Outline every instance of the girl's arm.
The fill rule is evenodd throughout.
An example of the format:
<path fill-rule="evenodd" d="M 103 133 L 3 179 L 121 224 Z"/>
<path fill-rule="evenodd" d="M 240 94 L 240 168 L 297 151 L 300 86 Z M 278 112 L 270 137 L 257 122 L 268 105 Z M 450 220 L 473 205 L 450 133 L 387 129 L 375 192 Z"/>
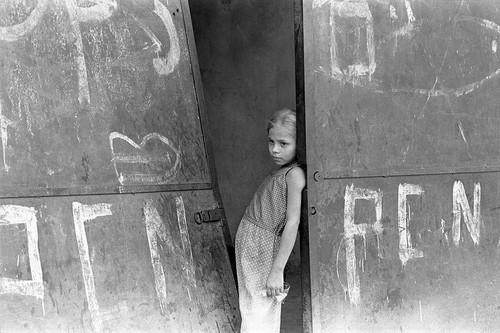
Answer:
<path fill-rule="evenodd" d="M 301 200 L 301 193 L 305 185 L 305 175 L 303 170 L 299 167 L 295 167 L 286 174 L 287 190 L 287 200 L 286 221 L 277 255 L 274 261 L 266 283 L 267 295 L 272 296 L 278 295 L 283 292 L 283 287 L 284 281 L 283 277 L 284 269 L 293 248 L 297 235 L 298 228 L 300 220 Z"/>

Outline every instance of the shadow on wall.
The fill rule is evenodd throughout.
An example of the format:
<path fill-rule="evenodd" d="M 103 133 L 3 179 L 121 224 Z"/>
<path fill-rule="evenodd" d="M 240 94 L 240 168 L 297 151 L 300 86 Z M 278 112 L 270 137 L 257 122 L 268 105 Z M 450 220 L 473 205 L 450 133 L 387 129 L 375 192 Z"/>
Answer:
<path fill-rule="evenodd" d="M 261 181 L 274 167 L 267 153 L 266 119 L 277 109 L 285 107 L 295 108 L 294 39 L 293 2 L 285 0 L 273 1 L 260 0 L 240 1 L 191 0 L 190 6 L 210 129 L 210 135 L 213 147 L 219 184 L 231 234 L 233 240 L 243 213 L 254 192 Z"/>

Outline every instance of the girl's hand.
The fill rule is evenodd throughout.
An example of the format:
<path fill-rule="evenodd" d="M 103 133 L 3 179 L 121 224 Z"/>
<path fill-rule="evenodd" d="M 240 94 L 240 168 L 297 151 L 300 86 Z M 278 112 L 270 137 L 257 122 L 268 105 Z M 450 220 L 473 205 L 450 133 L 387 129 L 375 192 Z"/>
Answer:
<path fill-rule="evenodd" d="M 284 287 L 283 270 L 275 269 L 273 268 L 270 273 L 267 280 L 266 285 L 267 296 L 270 297 L 277 296 L 283 293 Z"/>

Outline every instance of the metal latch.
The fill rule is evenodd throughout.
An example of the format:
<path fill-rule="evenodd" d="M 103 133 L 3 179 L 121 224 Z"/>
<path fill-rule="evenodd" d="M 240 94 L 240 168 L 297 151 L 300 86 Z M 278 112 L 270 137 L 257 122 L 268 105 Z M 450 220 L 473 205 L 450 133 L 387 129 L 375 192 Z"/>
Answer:
<path fill-rule="evenodd" d="M 202 211 L 194 214 L 194 218 L 196 223 L 199 224 L 211 222 L 216 222 L 221 220 L 221 209 L 219 208 L 215 208 L 217 209 L 207 210 Z"/>

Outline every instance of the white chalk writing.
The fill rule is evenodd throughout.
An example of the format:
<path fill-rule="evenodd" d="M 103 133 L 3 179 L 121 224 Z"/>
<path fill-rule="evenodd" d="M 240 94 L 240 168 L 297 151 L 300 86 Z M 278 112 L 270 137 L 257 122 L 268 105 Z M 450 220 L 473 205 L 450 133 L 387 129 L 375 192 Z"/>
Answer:
<path fill-rule="evenodd" d="M 329 0 L 313 0 L 313 9 L 319 9 L 326 4 L 330 4 L 330 14 L 329 18 L 330 32 L 330 69 L 327 71 L 321 68 L 320 70 L 328 73 L 331 77 L 341 81 L 345 81 L 355 84 L 361 84 L 360 78 L 368 75 L 369 80 L 376 69 L 375 53 L 374 30 L 373 18 L 367 0 L 351 1 Z M 336 17 L 352 19 L 352 24 L 366 28 L 366 54 L 361 54 L 341 60 L 339 53 L 336 35 L 339 31 L 339 27 L 336 22 Z M 393 88 L 392 91 L 396 93 L 414 93 L 435 97 L 441 96 L 445 97 L 450 96 L 459 97 L 470 93 L 487 83 L 500 76 L 500 67 L 483 78 L 457 88 L 450 88 L 443 86 L 439 77 L 436 77 L 435 83 L 431 89 L 403 89 Z M 396 40 L 395 50 L 397 46 L 397 40 L 399 36 L 411 37 L 415 31 L 416 18 L 409 0 L 404 0 L 407 20 L 402 27 L 392 32 L 387 36 Z M 454 20 L 454 25 L 458 22 L 471 22 L 496 33 L 500 34 L 500 25 L 486 19 L 469 16 L 457 16 Z M 389 5 L 389 17 L 393 20 L 398 19 L 394 6 Z M 355 36 L 357 40 L 348 42 L 349 44 L 360 43 L 361 37 Z M 438 81 L 442 89 L 435 89 Z M 349 65 L 340 66 L 341 63 L 349 63 Z M 378 83 L 374 82 L 372 86 L 377 87 Z M 493 49 L 494 54 L 496 51 L 496 43 Z M 379 93 L 384 92 L 377 89 Z"/>
<path fill-rule="evenodd" d="M 80 22 L 86 22 L 92 20 L 97 20 L 101 21 L 110 17 L 113 13 L 117 6 L 116 0 L 100 0 L 100 3 L 87 8 L 78 7 L 76 0 L 65 0 L 66 5 L 70 20 L 72 30 L 76 40 L 76 48 L 77 52 L 76 59 L 78 70 L 78 79 L 79 95 L 78 99 L 80 103 L 90 102 L 90 95 L 87 76 L 87 71 L 83 49 L 82 35 L 79 26 Z"/>
<path fill-rule="evenodd" d="M 2 139 L 2 143 L 3 161 L 4 169 L 7 173 L 9 171 L 9 167 L 7 163 L 6 153 L 6 149 L 8 141 L 8 126 L 13 127 L 14 123 L 14 122 L 5 117 L 2 112 L 2 101 L 0 98 L 0 138 Z"/>
<path fill-rule="evenodd" d="M 152 200 L 147 200 L 144 205 L 144 214 L 149 246 L 150 250 L 151 262 L 152 263 L 155 281 L 155 287 L 160 306 L 160 310 L 162 314 L 165 314 L 167 301 L 167 293 L 165 276 L 161 259 L 158 246 L 157 237 L 167 244 L 170 244 L 166 231 L 161 218 Z"/>
<path fill-rule="evenodd" d="M 89 311 L 92 319 L 92 324 L 96 331 L 100 332 L 103 319 L 99 312 L 99 305 L 96 296 L 94 278 L 89 253 L 87 237 L 84 223 L 99 217 L 112 215 L 111 209 L 111 205 L 104 203 L 89 205 L 82 204 L 78 202 L 73 202 L 73 216 L 76 236 L 80 260 L 82 267 L 82 272 L 85 288 Z"/>
<path fill-rule="evenodd" d="M 355 236 L 361 236 L 366 237 L 367 232 L 371 231 L 378 234 L 382 229 L 381 225 L 382 211 L 382 199 L 383 195 L 381 191 L 376 191 L 360 188 L 355 188 L 353 184 L 350 187 L 346 186 L 344 201 L 344 234 L 346 246 L 347 281 L 348 287 L 349 299 L 352 304 L 357 305 L 360 300 L 360 283 L 356 265 L 355 242 Z M 375 208 L 375 222 L 372 224 L 363 223 L 355 224 L 355 201 L 360 199 L 373 201 Z"/>
<path fill-rule="evenodd" d="M 158 238 L 166 245 L 169 251 L 175 251 L 172 241 L 172 236 L 168 234 L 165 225 L 154 204 L 154 200 L 147 200 L 144 205 L 144 213 L 146 228 L 150 250 L 151 261 L 153 268 L 155 279 L 155 286 L 160 306 L 161 313 L 165 315 L 167 300 L 167 290 L 164 269 L 161 263 L 161 256 L 159 251 Z M 176 197 L 175 199 L 177 214 L 177 218 L 183 251 L 183 261 L 182 266 L 183 272 L 187 278 L 188 284 L 186 287 L 188 298 L 192 301 L 196 286 L 194 263 L 186 220 L 184 203 L 182 197 Z"/>
<path fill-rule="evenodd" d="M 393 37 L 397 37 L 401 35 L 405 35 L 409 36 L 414 30 L 414 23 L 416 20 L 412 10 L 410 2 L 407 0 L 405 0 L 405 3 L 407 20 L 406 24 L 401 28 L 392 33 Z M 394 9 L 391 4 L 391 9 Z M 391 17 L 393 16 L 390 13 Z M 396 18 L 397 20 L 397 16 L 396 14 Z"/>
<path fill-rule="evenodd" d="M 111 17 L 117 8 L 118 4 L 116 0 L 96 0 L 90 3 L 93 5 L 86 7 L 80 7 L 76 0 L 65 0 L 63 1 L 69 16 L 72 33 L 75 39 L 77 71 L 78 75 L 78 100 L 80 104 L 90 102 L 90 95 L 85 56 L 83 48 L 82 34 L 80 28 L 80 23 L 92 21 L 102 21 Z M 154 13 L 160 18 L 168 33 L 170 41 L 170 50 L 165 58 L 158 56 L 153 60 L 153 65 L 156 71 L 160 75 L 167 75 L 173 72 L 180 60 L 181 53 L 178 35 L 170 13 L 166 7 L 159 0 L 154 0 Z M 12 26 L 0 27 L 0 39 L 9 42 L 15 41 L 29 33 L 38 25 L 40 20 L 47 8 L 48 0 L 39 0 L 37 4 L 28 17 L 21 23 Z M 151 30 L 148 26 L 142 23 L 134 17 L 139 25 L 153 42 L 156 53 L 162 52 L 163 46 L 160 40 Z"/>
<path fill-rule="evenodd" d="M 156 71 L 160 75 L 167 75 L 173 72 L 180 60 L 180 47 L 178 35 L 176 30 L 170 13 L 166 7 L 158 0 L 154 0 L 154 7 L 155 5 L 154 13 L 158 15 L 167 30 L 170 41 L 170 48 L 166 58 L 162 58 L 159 56 L 153 59 L 153 65 Z M 147 35 L 153 42 L 153 46 L 158 54 L 162 50 L 163 46 L 159 39 L 151 30 L 148 26 L 144 24 L 134 15 L 132 16 Z"/>
<path fill-rule="evenodd" d="M 412 195 L 420 195 L 424 192 L 421 186 L 412 184 L 400 184 L 398 191 L 398 213 L 399 235 L 399 256 L 403 266 L 404 267 L 409 259 L 420 258 L 424 256 L 423 252 L 412 247 L 411 236 L 409 230 L 409 215 L 412 215 L 407 210 L 407 196 Z"/>
<path fill-rule="evenodd" d="M 31 275 L 31 280 L 21 280 L 9 278 L 0 278 L 0 294 L 16 294 L 30 296 L 34 296 L 42 300 L 43 307 L 44 288 L 43 284 L 41 264 L 38 247 L 38 239 L 37 220 L 36 215 L 37 211 L 32 207 L 13 205 L 0 205 L 0 225 L 26 224 L 26 228 L 28 251 Z"/>
<path fill-rule="evenodd" d="M 175 200 L 176 203 L 177 217 L 180 235 L 181 235 L 181 241 L 185 259 L 183 267 L 186 276 L 189 283 L 188 292 L 189 297 L 191 300 L 194 289 L 195 291 L 196 286 L 196 282 L 193 257 L 187 224 L 186 217 L 184 202 L 182 197 L 176 197 Z"/>
<path fill-rule="evenodd" d="M 453 88 L 453 89 L 446 87 L 440 82 L 441 89 L 434 89 L 438 81 L 440 81 L 439 77 L 436 77 L 435 83 L 432 89 L 415 89 L 410 91 L 413 92 L 433 97 L 441 96 L 446 97 L 450 96 L 454 97 L 458 97 L 469 94 L 487 83 L 500 76 L 500 68 L 497 69 L 481 79 L 457 88 Z M 497 24 L 488 20 L 475 17 L 463 16 L 458 16 L 455 20 L 455 22 L 471 22 L 497 33 L 500 34 L 500 25 Z M 393 89 L 394 92 L 401 92 L 405 93 L 409 90 L 401 89 Z"/>
<path fill-rule="evenodd" d="M 459 181 L 455 181 L 453 188 L 453 218 L 452 233 L 455 246 L 459 245 L 461 233 L 461 221 L 462 213 L 463 211 L 464 220 L 467 228 L 474 243 L 474 244 L 478 245 L 480 240 L 481 210 L 480 212 L 481 191 L 481 187 L 479 183 L 475 184 L 473 198 L 474 196 L 473 207 L 474 209 L 472 213 L 468 202 L 463 183 Z"/>
<path fill-rule="evenodd" d="M 331 31 L 330 34 L 330 74 L 333 78 L 350 82 L 354 84 L 358 83 L 360 78 L 366 76 L 371 80 L 371 75 L 375 72 L 376 66 L 375 57 L 374 28 L 372 14 L 366 1 L 353 2 L 332 0 L 316 0 L 313 5 L 315 8 L 323 5 L 328 2 L 330 3 L 330 13 L 329 22 Z M 336 33 L 338 28 L 336 22 L 336 17 L 351 19 L 352 23 L 366 30 L 366 54 L 356 56 L 355 58 L 343 59 L 350 64 L 341 69 Z M 360 43 L 360 37 L 358 34 L 356 43 Z M 357 47 L 361 50 L 361 44 Z M 364 59 L 368 59 L 367 64 Z"/>
<path fill-rule="evenodd" d="M 118 132 L 112 132 L 109 136 L 109 141 L 112 154 L 112 159 L 117 177 L 121 185 L 142 184 L 163 184 L 167 183 L 176 176 L 180 166 L 180 151 L 176 149 L 169 139 L 157 133 L 151 133 L 145 136 L 139 145 L 135 143 L 132 139 Z M 119 166 L 124 168 L 128 165 L 141 164 L 147 164 L 152 162 L 162 163 L 162 169 L 156 173 L 151 173 L 127 171 L 119 171 Z M 144 148 L 147 143 L 152 140 L 158 140 L 162 143 L 161 152 L 153 153 L 147 153 Z M 126 142 L 136 150 L 130 153 L 120 153 L 115 146 L 115 140 L 119 139 Z"/>
<path fill-rule="evenodd" d="M 12 42 L 16 41 L 28 33 L 32 31 L 39 22 L 45 11 L 47 4 L 50 0 L 39 0 L 37 4 L 25 21 L 21 23 L 11 26 L 4 26 L 0 27 L 0 39 L 8 42 Z"/>

